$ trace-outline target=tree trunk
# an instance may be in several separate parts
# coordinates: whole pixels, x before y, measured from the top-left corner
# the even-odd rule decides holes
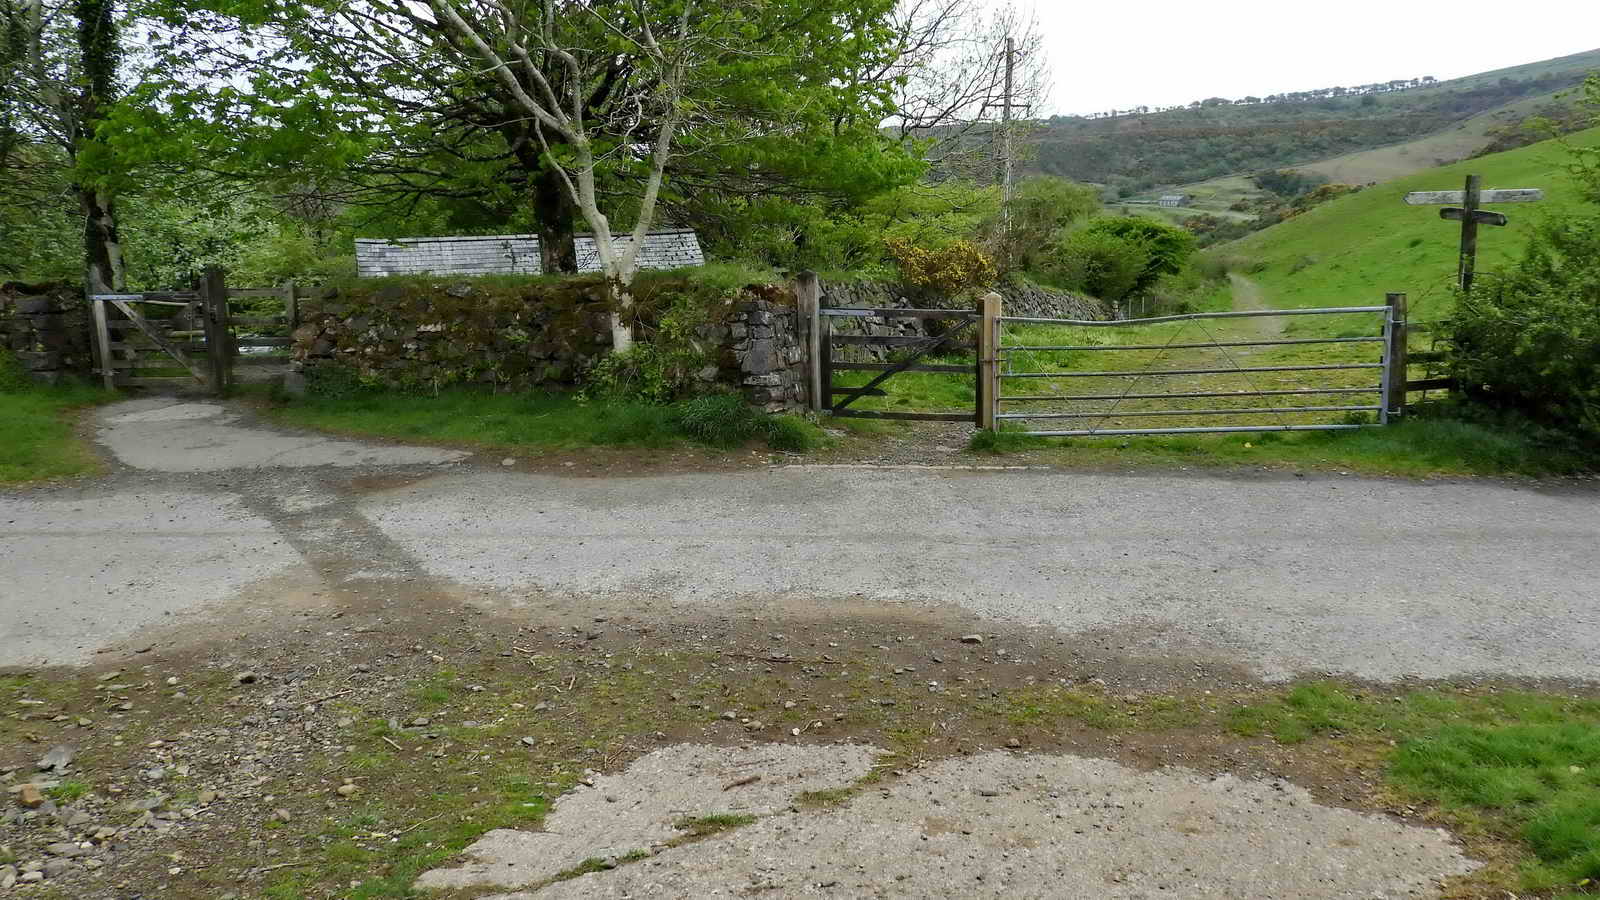
[[[553,166],[546,163],[534,177],[533,186],[534,202],[542,265],[544,274],[569,274],[578,272],[574,240],[574,220],[577,213],[576,206]]]
[[[78,186],[77,192],[84,217],[84,241],[86,272],[86,285],[90,293],[118,293],[126,291],[126,279],[114,200],[108,193]]]
[[[610,323],[613,341],[613,352],[624,353],[632,348],[634,341],[634,333],[631,320],[632,316],[633,302],[631,291],[632,275],[626,281],[614,280],[608,285],[613,305],[613,311],[610,316]]]

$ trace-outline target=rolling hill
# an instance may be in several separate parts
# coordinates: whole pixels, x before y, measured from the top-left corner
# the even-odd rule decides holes
[[[1054,117],[1041,124],[1033,170],[1086,182],[1108,184],[1125,197],[1162,185],[1186,184],[1270,168],[1297,166],[1380,148],[1391,148],[1431,135],[1448,135],[1455,127],[1485,113],[1511,106],[1530,107],[1549,100],[1552,93],[1576,85],[1586,73],[1600,68],[1600,49],[1446,81],[1361,93],[1355,88],[1336,88],[1275,99],[1238,101],[1215,98],[1178,109],[1100,117]],[[1438,152],[1425,148],[1388,154],[1406,164],[1408,154],[1429,165],[1458,153],[1462,142],[1442,139]],[[1492,119],[1469,124],[1469,133],[1498,124]]]
[[[1468,173],[1481,174],[1486,188],[1534,187],[1546,190],[1545,202],[1495,207],[1512,221],[1507,227],[1480,229],[1478,271],[1490,270],[1519,256],[1532,224],[1542,216],[1575,202],[1573,186],[1563,168],[1564,154],[1557,142],[1547,141],[1518,149],[1430,169],[1328,202],[1304,214],[1226,245],[1222,251],[1258,261],[1263,267],[1250,276],[1260,286],[1269,305],[1284,307],[1336,306],[1381,303],[1385,292],[1407,291],[1414,319],[1434,319],[1448,312],[1457,259],[1459,227],[1438,217],[1438,207],[1407,207],[1401,199],[1409,191],[1460,189]],[[1566,140],[1582,146],[1600,146],[1600,127],[1569,135]]]

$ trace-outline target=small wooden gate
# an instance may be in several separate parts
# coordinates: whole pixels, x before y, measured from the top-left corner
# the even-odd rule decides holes
[[[964,422],[980,422],[982,391],[978,390],[978,402],[971,412],[909,412],[853,409],[850,404],[866,396],[887,396],[882,386],[898,373],[919,372],[969,376],[981,387],[980,361],[970,365],[932,364],[919,362],[926,356],[966,345],[978,330],[973,327],[980,319],[979,311],[879,308],[821,308],[817,310],[819,410],[839,417]],[[873,334],[866,324],[909,320],[948,322],[948,326],[938,335]],[[899,351],[899,359],[881,362],[849,361],[835,357],[838,350],[845,347],[882,348]],[[878,373],[863,386],[836,385],[834,377],[838,371],[865,371]],[[863,326],[856,329],[835,329],[835,323],[841,320]]]
[[[220,396],[233,385],[236,365],[282,365],[287,358],[241,353],[241,349],[284,348],[292,341],[290,334],[297,323],[297,293],[292,283],[276,289],[227,289],[221,270],[208,269],[197,290],[89,295],[97,369],[106,387],[200,387]],[[281,315],[246,317],[232,316],[229,297],[283,297],[284,309]],[[250,329],[252,333],[242,336],[235,329]],[[282,331],[281,335],[259,333],[264,331]]]

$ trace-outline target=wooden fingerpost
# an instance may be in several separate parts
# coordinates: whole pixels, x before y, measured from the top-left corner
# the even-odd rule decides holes
[[[93,322],[96,354],[98,358],[104,386],[108,390],[115,389],[115,373],[114,354],[111,344],[105,301],[100,299],[92,299],[90,303]]]
[[[1465,184],[1458,273],[1459,289],[1464,293],[1469,293],[1473,282],[1477,249],[1477,229],[1478,221],[1475,213],[1480,205],[1481,177],[1477,175],[1467,175]]]
[[[1385,412],[1388,419],[1404,415],[1407,403],[1408,377],[1408,348],[1407,295],[1403,293],[1388,293],[1386,297],[1388,323],[1386,352],[1388,360],[1385,389]]]
[[[803,331],[808,363],[808,408],[819,415],[826,407],[822,379],[820,302],[821,296],[820,280],[815,272],[807,270],[799,273],[796,278],[795,287],[797,303],[797,318]]]
[[[1002,314],[1002,298],[998,293],[990,292],[981,299],[977,384],[977,427],[993,430],[996,425],[998,388],[1000,318]]]
[[[223,271],[217,267],[207,267],[201,281],[200,292],[204,315],[203,319],[211,392],[218,396],[224,395],[231,386],[231,353],[227,295]]]

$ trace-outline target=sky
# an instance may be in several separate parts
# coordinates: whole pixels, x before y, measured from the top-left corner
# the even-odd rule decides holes
[[[1600,48],[1600,3],[1595,0],[1450,0],[1346,0],[1318,4],[1259,0],[1033,0],[1050,56],[1052,90],[1044,114],[1078,114],[1139,106],[1169,106],[1214,96],[1231,98],[1433,75],[1441,80]]]

